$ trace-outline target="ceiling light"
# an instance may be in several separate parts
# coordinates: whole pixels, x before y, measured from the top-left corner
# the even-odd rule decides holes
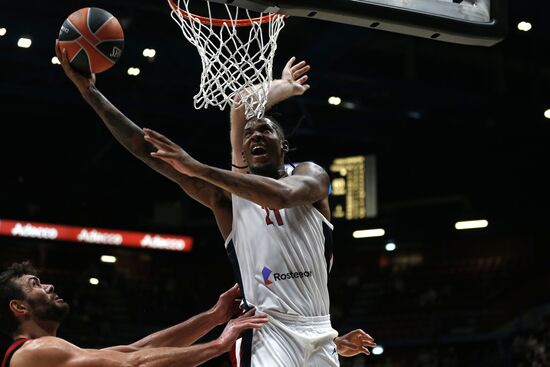
[[[139,68],[131,67],[130,67],[127,72],[129,74],[127,75],[136,76],[140,74],[140,70]]]
[[[531,23],[523,21],[521,21],[517,26],[520,31],[524,31],[526,32],[532,29],[532,27]]]
[[[363,238],[376,237],[380,237],[385,235],[385,233],[384,229],[371,229],[367,230],[362,230],[354,231],[353,233],[353,237],[356,238]]]
[[[89,279],[89,283],[93,285],[98,285],[99,283],[99,279],[95,278],[93,278],[93,277]]]
[[[17,43],[18,47],[23,48],[28,48],[31,46],[32,42],[33,41],[29,38],[21,37],[18,41]]]
[[[60,62],[58,58],[56,57],[58,56],[54,56],[53,58],[52,56],[51,63],[55,65],[57,64],[60,64]]]
[[[7,29],[5,28],[0,28],[0,36],[4,36],[7,32]]]
[[[151,58],[155,57],[156,53],[156,51],[155,49],[151,49],[147,48],[143,50],[143,56],[146,57]]]
[[[337,106],[341,104],[342,101],[340,97],[337,97],[333,96],[328,99],[328,103],[331,105]]]
[[[455,225],[455,229],[460,230],[469,229],[484,228],[488,226],[488,221],[486,220],[473,220],[471,221],[465,221],[457,222]]]
[[[372,349],[372,354],[376,355],[380,355],[383,354],[384,350],[384,348],[380,345],[378,345]]]
[[[100,259],[101,259],[102,262],[107,263],[116,263],[117,259],[115,256],[107,255],[102,255]]]
[[[550,119],[550,109],[547,109],[544,113],[545,118],[546,118]]]
[[[395,250],[396,248],[396,244],[392,242],[388,242],[390,243],[387,243],[385,247],[386,251],[390,252]]]

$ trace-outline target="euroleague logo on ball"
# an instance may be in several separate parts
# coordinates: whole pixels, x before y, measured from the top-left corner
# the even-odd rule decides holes
[[[91,7],[87,7],[78,10],[69,15],[63,23],[59,32],[59,47],[61,51],[65,50],[68,59],[72,67],[81,73],[87,75],[91,73],[100,73],[112,67],[118,60],[122,54],[124,46],[124,35],[122,27],[118,19],[108,12],[100,8]]]
[[[118,48],[119,47],[114,46],[109,56],[113,58],[117,58],[117,59],[121,56],[122,52],[122,49]]]

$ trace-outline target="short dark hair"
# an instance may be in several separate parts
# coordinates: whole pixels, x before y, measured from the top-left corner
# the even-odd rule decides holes
[[[285,138],[285,133],[283,128],[281,124],[273,114],[265,114],[264,117],[272,122],[281,140],[284,140]]]
[[[0,274],[0,331],[11,337],[17,330],[19,326],[19,322],[9,308],[9,302],[14,299],[23,300],[27,297],[21,288],[15,281],[23,275],[37,275],[37,270],[32,266],[30,262],[26,261],[24,262],[14,263],[1,273]]]
[[[265,114],[262,118],[269,120],[273,124],[278,136],[282,140],[286,139],[285,138],[285,133],[283,128],[281,124],[276,117],[272,114]],[[251,121],[256,119],[256,116],[252,118],[247,120],[245,125],[249,123]]]

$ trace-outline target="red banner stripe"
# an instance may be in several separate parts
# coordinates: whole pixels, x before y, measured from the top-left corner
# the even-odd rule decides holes
[[[48,240],[77,242],[129,247],[179,251],[187,252],[192,250],[193,238],[189,236],[179,236],[166,234],[148,233],[86,227],[81,227],[25,221],[4,220],[0,218],[0,235],[15,237],[31,238]]]

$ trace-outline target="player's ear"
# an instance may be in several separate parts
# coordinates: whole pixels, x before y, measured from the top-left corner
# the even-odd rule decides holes
[[[281,148],[282,150],[285,154],[289,152],[289,144],[287,140],[282,140],[281,143]]]
[[[18,318],[21,317],[28,316],[30,312],[30,310],[25,302],[20,300],[11,300],[9,303],[9,307],[14,316]]]
[[[246,157],[244,151],[245,150],[241,151],[241,156],[243,161],[246,162],[247,162]]]

